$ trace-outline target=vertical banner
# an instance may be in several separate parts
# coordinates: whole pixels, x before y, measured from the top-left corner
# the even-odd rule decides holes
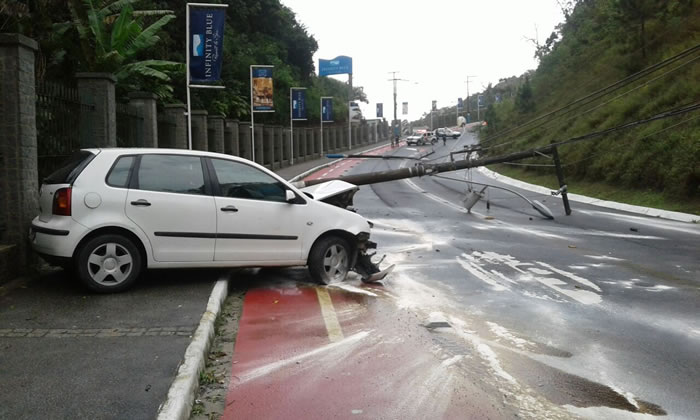
[[[376,106],[376,118],[383,118],[383,104],[381,103],[377,103]]]
[[[457,105],[457,109],[459,110],[463,109],[463,100],[460,96],[460,98],[458,98]]]
[[[437,102],[438,101],[434,100],[432,102],[432,111],[436,111],[437,109]]]
[[[329,122],[333,122],[333,112],[332,97],[321,97],[321,114],[322,122],[325,123]]]
[[[292,114],[292,120],[307,120],[306,92],[306,88],[291,88]]]
[[[478,107],[484,107],[484,99],[483,95],[478,95]]]
[[[220,82],[221,65],[223,56],[223,38],[226,9],[219,7],[212,8],[204,7],[192,7],[189,13],[189,33],[188,37],[190,41],[189,52],[189,64],[190,82]]]
[[[403,115],[407,115],[408,113],[408,102],[403,102],[402,105],[402,113]]]
[[[272,77],[273,71],[273,66],[252,66],[251,76],[252,106],[253,112],[274,112],[273,91],[273,81]]]

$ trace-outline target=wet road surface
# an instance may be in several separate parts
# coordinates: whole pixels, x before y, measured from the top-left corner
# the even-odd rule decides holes
[[[246,296],[234,356],[225,418],[511,418],[648,418],[653,415],[692,419],[700,412],[700,226],[645,217],[572,202],[573,214],[565,217],[560,199],[520,190],[524,195],[545,202],[557,219],[545,220],[522,199],[496,189],[489,192],[490,210],[482,200],[468,213],[461,205],[467,185],[462,182],[426,177],[362,187],[354,202],[358,212],[374,222],[373,237],[388,262],[398,267],[382,285],[362,285],[357,277],[327,288],[313,286],[302,268],[259,275],[259,286]],[[348,174],[395,168],[414,162],[374,160],[347,166]],[[469,134],[436,147],[429,159],[438,159],[475,139]],[[495,183],[474,170],[445,174],[456,179]],[[415,155],[432,148],[403,148],[392,151],[398,155]]]

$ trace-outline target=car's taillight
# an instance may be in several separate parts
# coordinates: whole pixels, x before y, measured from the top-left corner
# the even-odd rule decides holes
[[[67,216],[71,216],[71,188],[69,187],[67,188],[62,188],[57,190],[54,195],[52,213],[55,215]]]

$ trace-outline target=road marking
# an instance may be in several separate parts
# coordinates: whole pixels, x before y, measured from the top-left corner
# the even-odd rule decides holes
[[[318,287],[317,286],[316,291],[321,309],[322,315],[328,334],[329,340],[333,342],[341,341],[344,337],[330,296],[326,288]]]

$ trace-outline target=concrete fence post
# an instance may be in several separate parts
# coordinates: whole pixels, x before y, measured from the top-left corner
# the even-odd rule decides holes
[[[291,139],[290,137],[292,133],[288,128],[284,127],[282,129],[282,157],[281,159],[283,167],[288,166],[290,161],[290,156],[292,152],[291,149]]]
[[[117,147],[116,118],[116,101],[115,88],[116,78],[110,73],[76,73],[78,92],[81,103],[95,106],[93,113],[81,113],[80,129],[81,135],[80,141],[81,147]]]
[[[255,158],[255,162],[261,165],[264,165],[265,152],[263,135],[264,131],[264,124],[256,124],[254,127],[255,132],[254,135]]]
[[[137,115],[143,119],[143,123],[138,127],[141,131],[137,136],[141,141],[140,147],[158,147],[158,136],[157,115],[156,104],[157,96],[149,92],[131,92],[128,94],[129,102],[129,108]]]
[[[264,147],[263,145],[265,159],[264,160],[264,165],[270,169],[273,169],[274,157],[274,130],[273,126],[266,125],[264,128],[263,133]]]
[[[225,120],[224,135],[224,153],[236,156],[240,156],[239,145],[239,122],[236,120],[232,120],[228,119]]]
[[[0,283],[9,279],[28,266],[33,259],[31,252],[28,234],[31,221],[39,212],[38,197],[38,179],[36,117],[35,56],[38,47],[37,42],[20,34],[0,34],[0,207],[0,243],[10,244],[2,249],[1,258],[8,264],[0,264]]]
[[[163,106],[164,117],[167,122],[172,125],[173,129],[170,135],[165,138],[164,133],[159,132],[158,147],[168,147],[180,149],[188,149],[188,144],[187,137],[188,133],[187,129],[186,106],[183,104],[167,104]]]
[[[208,130],[207,119],[208,113],[206,110],[192,110],[191,122],[192,126],[192,149],[194,150],[209,151]]]
[[[283,141],[285,137],[284,135],[285,129],[280,125],[276,125],[274,128],[273,145],[274,143],[274,159],[273,166],[276,170],[282,167],[284,159],[283,154]]]
[[[249,122],[239,122],[238,126],[239,138],[239,152],[241,157],[248,160],[252,160],[251,149],[251,126]]]
[[[315,127],[311,128],[307,128],[307,146],[306,155],[308,160],[312,160],[316,157],[321,154],[321,132],[319,127]]]
[[[225,149],[224,144],[224,115],[217,114],[207,116],[208,151],[219,153],[224,153]]]

